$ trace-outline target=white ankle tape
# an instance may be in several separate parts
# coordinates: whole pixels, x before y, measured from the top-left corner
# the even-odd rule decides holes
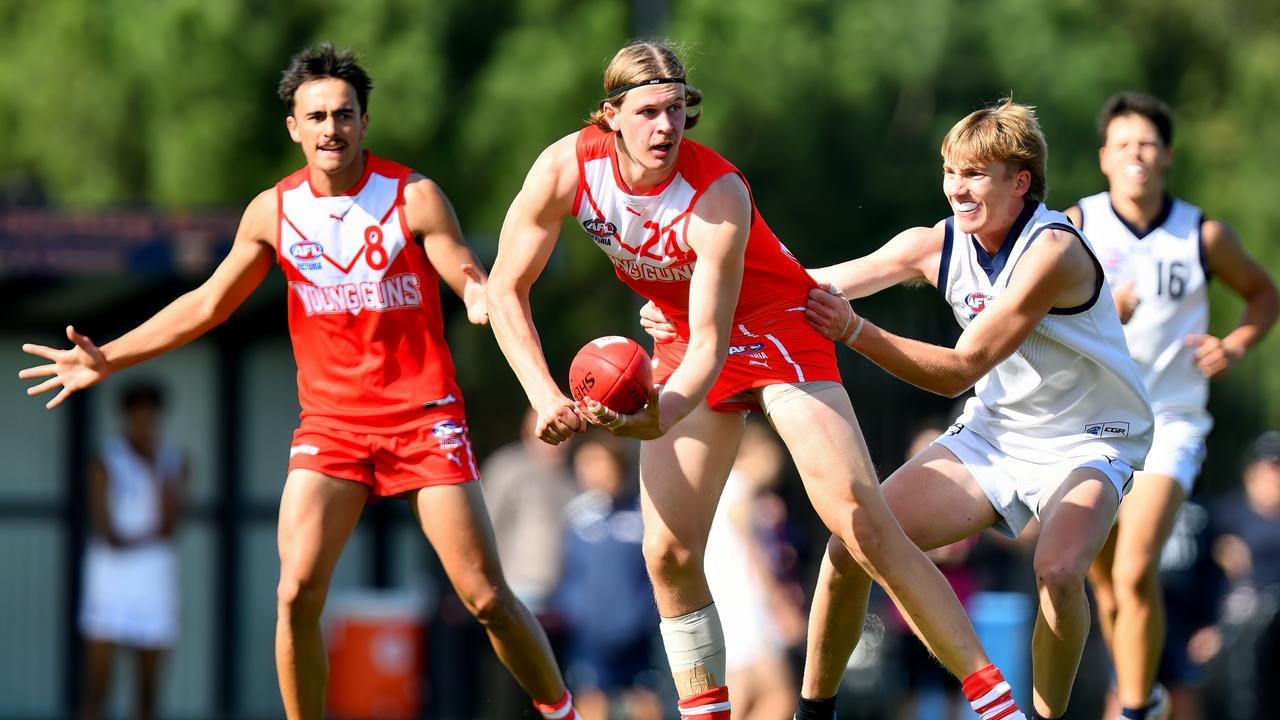
[[[724,683],[726,662],[724,637],[715,603],[685,615],[671,618],[662,617],[659,626],[668,659],[673,673],[688,671],[699,668],[720,684]]]

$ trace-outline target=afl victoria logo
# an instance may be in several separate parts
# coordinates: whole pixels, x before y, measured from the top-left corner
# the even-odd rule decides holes
[[[323,248],[320,244],[310,240],[303,240],[292,245],[289,249],[290,254],[296,259],[301,260],[313,260],[320,257],[323,253]]]
[[[965,303],[968,308],[976,314],[982,312],[992,297],[978,292],[968,294],[965,298]]]
[[[617,234],[617,227],[613,224],[601,218],[583,221],[583,226],[585,230],[595,238],[598,243],[606,245],[610,244],[610,238]]]

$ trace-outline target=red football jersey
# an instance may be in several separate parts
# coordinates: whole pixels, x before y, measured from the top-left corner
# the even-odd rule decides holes
[[[403,188],[412,170],[366,152],[365,173],[358,183],[343,196],[316,195],[305,167],[277,183],[279,226],[277,259],[289,283],[289,328],[298,370],[299,399],[304,421],[353,431],[396,431],[427,421],[437,407],[462,408],[462,397],[454,377],[454,367],[444,337],[437,274],[420,243],[412,235],[405,219]]]
[[[579,166],[579,185],[573,209],[576,219],[613,263],[616,275],[641,295],[652,300],[675,325],[680,338],[688,340],[688,301],[690,280],[698,257],[685,238],[695,204],[710,185],[728,173],[742,174],[718,153],[686,137],[680,142],[676,165],[669,179],[642,196],[628,193],[620,176],[614,135],[590,125],[579,133],[576,147]],[[743,282],[734,315],[735,326],[744,322],[749,325],[790,312],[803,313],[808,291],[817,284],[770,230],[756,208],[753,199],[751,228],[746,251]]]

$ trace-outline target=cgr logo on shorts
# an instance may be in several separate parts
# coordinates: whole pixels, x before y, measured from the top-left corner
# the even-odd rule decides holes
[[[1093,423],[1085,427],[1084,433],[1090,436],[1102,438],[1117,437],[1127,437],[1129,432],[1129,423],[1122,421],[1107,421]]]
[[[465,442],[466,427],[454,420],[444,420],[435,424],[432,429],[432,434],[438,441],[441,448],[445,450],[451,450],[463,447]]]

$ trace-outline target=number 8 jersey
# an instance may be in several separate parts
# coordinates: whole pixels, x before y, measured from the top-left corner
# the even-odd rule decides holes
[[[336,196],[316,195],[308,180],[308,168],[299,170],[277,184],[279,228],[277,259],[288,281],[290,330],[298,371],[298,389],[303,421],[355,432],[399,432],[432,419],[431,409],[446,406],[462,413],[462,399],[454,377],[454,367],[444,338],[437,274],[420,243],[411,232],[405,219],[403,190],[412,170],[367,152],[364,175],[349,192]]]
[[[1207,294],[1209,274],[1200,235],[1203,214],[1199,208],[1179,199],[1166,196],[1162,210],[1145,232],[1131,226],[1115,212],[1108,191],[1081,199],[1078,204],[1082,217],[1082,230],[1093,244],[1112,288],[1119,289],[1131,282],[1139,304],[1124,330],[1128,347],[1141,372],[1155,412],[1178,411],[1204,414],[1208,393],[1208,381],[1194,364],[1194,348],[1185,343],[1186,336],[1207,333],[1209,318]]]

